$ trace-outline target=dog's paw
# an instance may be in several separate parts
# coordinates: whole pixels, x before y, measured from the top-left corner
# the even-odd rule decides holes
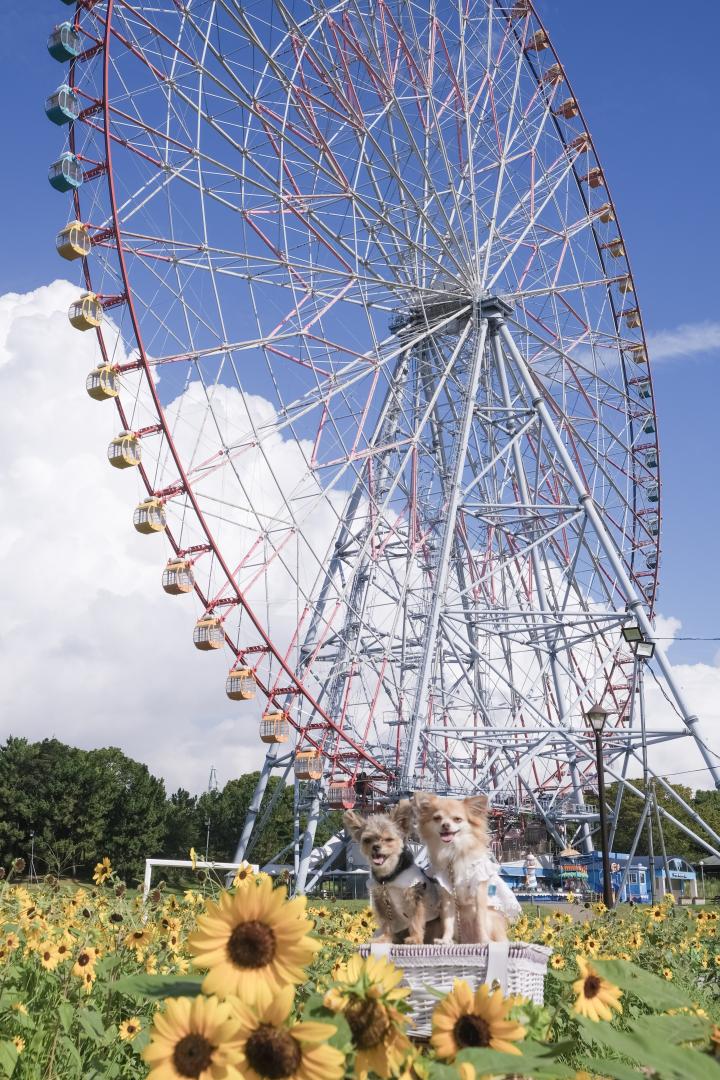
[[[389,934],[382,934],[373,938],[373,942],[380,944],[393,943],[393,936]]]
[[[418,945],[423,944],[424,939],[423,936],[417,935],[410,935],[405,938],[404,944],[411,945]]]
[[[452,935],[448,936],[444,935],[441,937],[434,939],[434,944],[438,944],[447,945],[454,943],[454,939]]]

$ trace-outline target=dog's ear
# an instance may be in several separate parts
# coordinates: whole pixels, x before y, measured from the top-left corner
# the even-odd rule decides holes
[[[464,799],[464,804],[469,815],[476,818],[485,818],[487,814],[488,802],[488,797],[482,794],[478,794]]]
[[[415,809],[421,814],[429,810],[435,798],[433,794],[427,792],[417,791],[413,794],[412,799]]]
[[[351,836],[353,840],[359,840],[361,836],[366,823],[365,819],[359,814],[352,810],[348,810],[343,815],[343,823],[345,828]]]
[[[414,822],[414,809],[410,800],[406,799],[401,801],[390,811],[390,817],[393,822],[405,836],[409,836],[413,828]]]

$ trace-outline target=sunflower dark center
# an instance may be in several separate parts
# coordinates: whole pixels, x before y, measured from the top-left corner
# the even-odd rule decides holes
[[[288,1031],[268,1025],[261,1025],[247,1040],[245,1052],[249,1064],[258,1075],[269,1080],[282,1080],[293,1075],[301,1064],[302,1054],[299,1043]]]
[[[264,923],[257,921],[247,921],[236,926],[232,932],[227,943],[227,954],[232,963],[241,968],[260,968],[269,964],[274,958],[276,951],[276,940],[272,929]]]
[[[203,1035],[192,1033],[183,1037],[176,1045],[173,1052],[173,1064],[178,1074],[183,1077],[194,1078],[200,1077],[204,1071],[211,1066],[213,1053],[216,1048]]]
[[[586,999],[592,999],[599,993],[601,986],[601,980],[596,974],[587,975],[583,985],[583,994]]]
[[[454,1034],[456,1042],[460,1047],[489,1047],[491,1038],[491,1027],[485,1019],[475,1014],[465,1014],[459,1018],[454,1027]]]
[[[354,1044],[358,1049],[363,1050],[371,1049],[379,1044],[388,1032],[390,1024],[385,1008],[377,1001],[361,999],[356,999],[349,1004],[345,1011],[345,1016],[352,1033]]]
[[[83,967],[90,963],[90,956],[85,953],[81,953],[78,957],[77,963],[82,967]]]

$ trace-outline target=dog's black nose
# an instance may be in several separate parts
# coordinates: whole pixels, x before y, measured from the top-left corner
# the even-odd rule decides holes
[[[380,844],[376,843],[377,844],[373,844],[372,849],[373,854],[376,854],[380,852],[380,848],[381,848]]]

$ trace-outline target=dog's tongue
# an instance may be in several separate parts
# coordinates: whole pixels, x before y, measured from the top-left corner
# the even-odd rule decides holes
[[[386,856],[382,855],[377,855],[372,857],[372,861],[374,865],[382,865],[386,859]]]
[[[454,833],[446,833],[441,835],[441,839],[444,843],[448,843],[454,839]]]

